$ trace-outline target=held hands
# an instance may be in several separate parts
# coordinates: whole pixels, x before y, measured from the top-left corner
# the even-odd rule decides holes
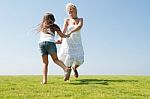
[[[62,38],[61,40],[58,40],[54,43],[57,44],[62,44]],[[73,32],[70,32],[66,35],[64,36],[67,38],[69,38],[72,33]]]
[[[54,43],[57,44],[62,44],[62,40],[58,40]]]
[[[70,36],[70,34],[68,34],[67,33],[66,38],[69,38]]]
[[[65,36],[69,38],[72,33],[73,32],[70,32]]]

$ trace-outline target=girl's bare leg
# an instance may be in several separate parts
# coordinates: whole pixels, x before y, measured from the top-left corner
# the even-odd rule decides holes
[[[47,79],[48,67],[48,55],[44,55],[43,57],[42,55],[43,67],[43,79],[41,83],[42,84],[46,84],[47,83]]]
[[[69,72],[66,72],[64,77],[64,81],[69,81],[71,72],[71,67],[72,66],[68,66],[66,67],[70,68],[70,70],[67,71]]]
[[[65,74],[64,81],[69,80],[71,71],[71,68],[70,67],[66,67],[62,61],[58,59],[57,55],[58,54],[55,53],[51,54],[51,56],[54,62],[55,63],[61,67],[65,72]]]
[[[51,56],[55,64],[56,63],[58,65],[66,72],[69,70],[67,69],[71,70],[70,69],[66,67],[62,61],[58,59],[57,54],[58,53],[52,53]]]

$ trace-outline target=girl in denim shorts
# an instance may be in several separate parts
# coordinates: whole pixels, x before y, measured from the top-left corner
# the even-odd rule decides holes
[[[51,13],[46,13],[44,16],[42,21],[39,26],[39,29],[38,29],[40,33],[39,47],[41,52],[42,59],[43,65],[43,79],[41,83],[41,84],[45,84],[47,83],[47,79],[48,65],[49,61],[48,60],[48,56],[49,54],[54,62],[55,63],[61,67],[64,71],[64,72],[68,73],[66,72],[70,71],[70,68],[66,67],[63,62],[58,59],[57,54],[57,50],[55,40],[54,41],[55,33],[56,33],[63,38],[68,37],[70,36],[68,35],[66,35],[62,33],[58,25],[54,24],[55,20],[54,15]],[[65,76],[66,78],[66,75]]]

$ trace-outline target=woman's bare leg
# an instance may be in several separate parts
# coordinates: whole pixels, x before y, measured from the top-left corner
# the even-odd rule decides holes
[[[79,66],[80,65],[74,65],[76,66],[72,67],[74,72],[74,75],[77,79],[79,75],[77,69]]]
[[[47,83],[47,79],[48,67],[48,55],[44,55],[43,57],[42,55],[43,67],[43,81],[40,83],[45,84]]]

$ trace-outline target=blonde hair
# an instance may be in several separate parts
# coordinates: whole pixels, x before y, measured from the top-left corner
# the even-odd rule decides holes
[[[66,6],[66,10],[67,12],[70,7],[71,7],[77,11],[77,7],[72,3],[68,3]]]

